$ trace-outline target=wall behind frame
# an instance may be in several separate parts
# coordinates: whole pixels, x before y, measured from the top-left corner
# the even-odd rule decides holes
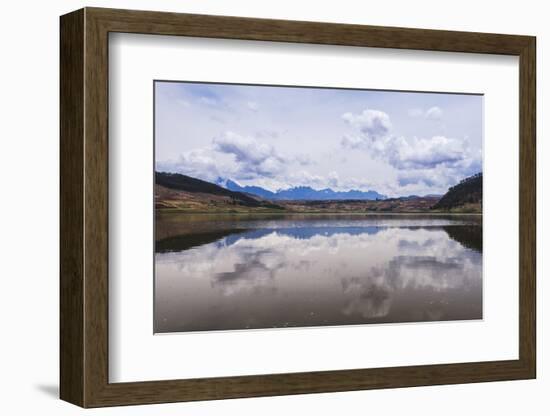
[[[285,0],[257,2],[244,0],[219,1],[211,0],[159,0],[80,1],[54,0],[49,2],[23,1],[5,3],[0,19],[3,56],[0,72],[3,83],[0,103],[2,148],[0,155],[2,201],[0,205],[1,259],[0,265],[3,287],[0,296],[0,315],[3,328],[0,359],[3,376],[0,380],[3,396],[0,407],[4,414],[42,413],[60,415],[75,415],[85,411],[58,400],[58,217],[59,34],[58,19],[60,15],[84,6],[93,6],[302,20],[537,35],[538,153],[538,316],[539,352],[537,380],[299,396],[88,410],[86,414],[118,415],[279,415],[284,413],[330,415],[344,411],[348,414],[363,414],[367,411],[386,414],[463,415],[469,413],[511,415],[520,414],[545,415],[549,406],[546,393],[550,387],[550,363],[544,355],[550,329],[544,325],[549,309],[544,306],[544,298],[550,298],[549,287],[542,278],[549,264],[543,257],[545,244],[550,238],[550,224],[540,214],[550,208],[548,192],[543,193],[543,184],[550,180],[549,169],[542,166],[550,161],[550,146],[544,142],[543,117],[546,102],[550,101],[550,87],[544,75],[550,70],[550,32],[543,3],[532,0],[519,2],[485,1],[438,2],[434,0],[373,2],[358,2],[351,0],[315,2]]]

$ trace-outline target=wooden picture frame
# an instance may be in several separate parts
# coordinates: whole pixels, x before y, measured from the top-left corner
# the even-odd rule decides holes
[[[536,378],[536,291],[535,287],[536,220],[535,79],[535,37],[523,36],[322,23],[92,8],[86,8],[62,16],[60,21],[61,39],[60,61],[61,73],[60,110],[61,158],[60,327],[60,398],[83,407],[93,407],[311,393],[524,379]],[[110,32],[287,42],[492,54],[514,55],[519,57],[520,180],[519,327],[519,359],[515,360],[330,371],[123,383],[110,383],[108,377],[108,96],[108,36]]]

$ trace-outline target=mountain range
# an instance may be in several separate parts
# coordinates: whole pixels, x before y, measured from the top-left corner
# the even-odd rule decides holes
[[[251,194],[265,199],[274,200],[286,200],[290,201],[297,200],[310,201],[314,200],[318,201],[339,200],[379,200],[386,199],[386,196],[374,191],[361,191],[357,190],[341,191],[335,191],[329,188],[318,190],[312,188],[308,186],[299,186],[280,190],[273,192],[258,186],[242,186],[235,182],[229,179],[220,179],[215,182],[219,185],[231,191]]]
[[[336,191],[329,189],[316,190],[310,187],[302,186],[272,192],[261,187],[249,186],[242,186],[231,180],[217,181],[217,184],[180,174],[164,172],[155,172],[155,208],[161,210],[175,210],[183,212],[258,213],[279,213],[283,212],[294,213],[395,213],[430,212],[482,213],[482,174],[480,173],[465,179],[449,189],[445,195],[407,196],[395,198],[388,198],[374,191],[363,192],[354,190],[345,192]]]

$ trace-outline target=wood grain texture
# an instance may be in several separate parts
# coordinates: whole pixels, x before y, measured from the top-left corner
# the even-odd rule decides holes
[[[519,145],[520,161],[520,199],[519,216],[520,256],[519,260],[520,308],[519,326],[520,346],[520,359],[529,370],[532,377],[536,378],[536,41],[533,37],[528,45],[523,49],[520,55],[520,101],[519,105],[520,123],[520,141]]]
[[[310,393],[534,378],[536,373],[535,292],[536,199],[535,190],[535,41],[534,37],[305,22],[89,8],[61,17],[61,398],[84,407],[90,407]],[[116,32],[306,43],[514,55],[520,57],[520,268],[519,273],[520,297],[519,360],[299,373],[126,383],[109,383],[108,378],[108,94],[108,32]]]
[[[175,13],[88,8],[85,10],[107,30],[113,32],[136,33],[215,38],[240,39],[354,46],[447,51],[495,54],[507,54],[518,55],[529,42],[530,37],[468,32],[416,29],[359,25],[249,18],[222,16],[183,14]]]
[[[84,188],[83,180],[84,160],[83,156],[84,118],[83,110],[84,102],[84,80],[83,76],[84,62],[84,11],[78,11],[61,19],[60,26],[61,35],[60,40],[60,163],[60,398],[82,406],[84,403],[83,380],[85,372],[83,356],[84,344],[84,322],[83,257],[84,251],[83,204]]]
[[[84,69],[85,89],[85,106],[84,151],[85,166],[84,179],[85,188],[84,205],[85,216],[84,220],[85,244],[84,269],[85,276],[84,285],[86,295],[84,309],[86,318],[84,324],[86,337],[85,348],[86,373],[85,378],[85,407],[96,401],[108,379],[108,216],[108,33],[100,27],[100,22],[85,11],[85,41],[86,49],[84,53],[86,65]]]

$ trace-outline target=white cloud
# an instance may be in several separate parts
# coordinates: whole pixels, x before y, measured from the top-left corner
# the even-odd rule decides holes
[[[367,109],[357,115],[348,112],[342,115],[342,118],[349,124],[360,131],[362,134],[366,135],[370,138],[375,138],[382,137],[388,134],[392,127],[388,114],[377,110]]]
[[[377,110],[366,110],[356,116],[351,113],[344,114],[343,118],[356,129],[356,133],[346,135],[342,138],[341,145],[348,148],[365,150],[371,157],[385,161],[397,170],[397,184],[401,192],[430,188],[438,191],[445,190],[459,180],[481,170],[481,150],[475,152],[470,146],[468,140],[452,138],[439,135],[426,138],[395,136],[391,134],[391,120],[387,114]],[[438,107],[433,107],[422,114],[433,118],[440,117],[442,113]]]
[[[287,177],[287,182],[294,184],[291,186],[309,186],[315,189],[319,189],[323,188],[327,186],[327,180],[325,176],[310,173],[309,171],[303,170],[295,171],[289,173]]]
[[[381,181],[370,182],[363,177],[341,177],[337,171],[333,170],[325,174],[314,173],[298,167],[308,163],[297,157],[286,158],[279,154],[274,147],[250,137],[242,136],[232,132],[226,132],[213,138],[211,146],[199,148],[183,153],[176,160],[157,162],[157,170],[180,173],[215,183],[220,178],[229,178],[237,181],[244,185],[257,185],[271,190],[284,189],[295,186],[309,186],[315,189],[331,188],[335,190],[374,190],[390,195],[399,192],[417,193],[419,189],[428,187],[437,192],[455,183],[464,176],[459,173],[463,169],[471,169],[472,164],[460,159],[451,167],[449,154],[461,155],[460,143],[443,137],[435,137],[429,140],[413,138],[411,142],[403,138],[387,136],[371,142],[365,142],[364,136],[357,136],[362,140],[363,146],[370,150],[397,169],[398,175]],[[448,147],[452,151],[445,151]]]
[[[210,145],[183,153],[174,161],[157,162],[157,170],[176,172],[213,182],[220,178],[227,178],[238,181],[242,184],[261,186],[272,191],[297,186],[309,186],[315,189],[331,188],[335,190],[375,190],[387,195],[441,193],[464,177],[481,170],[481,150],[475,152],[470,149],[468,140],[437,136],[425,138],[394,136],[391,132],[391,120],[387,114],[376,110],[368,110],[356,115],[347,112],[343,118],[357,131],[341,139],[344,147],[365,150],[372,160],[389,164],[396,172],[383,178],[369,180],[363,176],[341,175],[339,168],[326,172],[318,171],[308,154],[299,154],[288,157],[278,152],[273,145],[255,137],[250,137],[227,131],[214,137]],[[305,166],[312,166],[313,172],[306,170]]]
[[[388,152],[387,156],[391,164],[398,169],[409,169],[432,168],[438,165],[451,165],[460,161],[468,156],[465,141],[443,136],[434,136],[430,138],[413,138],[409,139],[402,137],[394,138],[386,143]]]
[[[179,173],[205,180],[210,181],[215,181],[220,175],[220,168],[224,167],[211,151],[212,150],[205,148],[198,148],[182,154],[175,160],[169,161],[157,162],[156,167],[156,171],[163,171]]]
[[[365,143],[365,138],[357,135],[344,135],[341,141],[342,146],[346,148],[356,149],[361,147],[366,144]]]
[[[432,167],[442,164],[447,165],[455,164],[470,155],[467,141],[443,136],[434,136],[430,138],[409,138],[391,135],[391,122],[388,114],[375,110],[366,110],[357,116],[350,113],[344,114],[343,118],[358,130],[357,134],[344,136],[341,143],[344,147],[359,148],[365,149],[374,157],[385,160],[398,169],[410,169]]]
[[[436,106],[435,106],[428,109],[425,114],[425,118],[432,120],[439,120],[443,117],[443,113],[442,109]]]
[[[425,169],[407,170],[399,171],[397,179],[399,187],[404,187],[412,191],[427,187],[434,190],[440,189],[445,190],[451,185],[456,184],[462,177],[455,170],[440,166],[433,168]]]
[[[425,110],[421,108],[413,108],[408,110],[409,116],[415,118],[419,118],[421,117],[426,119],[431,120],[437,121],[442,119],[443,115],[443,111],[439,106],[434,106]]]
[[[182,153],[176,160],[157,161],[155,170],[179,173],[208,181],[214,182],[220,178],[235,180],[244,185],[256,185],[272,190],[287,188],[298,185],[305,185],[318,188],[327,186],[329,179],[324,176],[312,174],[305,170],[291,169],[313,164],[309,156],[305,154],[299,154],[292,157],[286,157],[278,153],[272,145],[260,141],[252,137],[242,136],[228,130],[212,139],[211,145]]]
[[[285,168],[285,158],[278,154],[273,146],[265,143],[261,143],[255,139],[250,137],[241,136],[229,131],[213,139],[213,149],[218,152],[232,155],[239,166],[238,178],[254,178],[260,176],[265,176],[272,177],[282,172]]]

